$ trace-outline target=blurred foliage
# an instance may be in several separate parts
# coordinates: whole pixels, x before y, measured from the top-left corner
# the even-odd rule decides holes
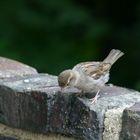
[[[131,1],[131,3],[127,1],[102,1],[100,0],[96,1],[90,0],[86,1],[72,0],[27,0],[0,0],[0,55],[6,57],[12,58],[37,68],[39,72],[45,72],[56,75],[63,70],[71,67],[80,61],[103,60],[112,48],[118,48],[125,52],[125,55],[112,67],[111,74],[111,78],[110,82],[120,85],[140,90],[140,1]]]

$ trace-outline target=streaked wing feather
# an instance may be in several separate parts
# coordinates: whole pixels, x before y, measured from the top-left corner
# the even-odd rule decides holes
[[[103,63],[100,62],[82,62],[84,63],[80,63],[73,67],[75,68],[72,69],[79,71],[80,70],[81,71],[90,77],[94,78],[95,79],[99,79],[100,77],[101,76],[105,74],[107,70],[108,71],[110,69],[111,65],[108,63],[101,64]]]
[[[98,67],[96,66],[100,64],[100,62],[82,62],[78,64],[73,67],[73,70],[77,70],[90,67],[93,66],[94,67]]]

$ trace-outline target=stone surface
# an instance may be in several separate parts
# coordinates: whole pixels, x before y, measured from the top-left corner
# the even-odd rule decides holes
[[[138,103],[137,103],[131,107],[126,109],[125,110],[123,114],[122,123],[122,130],[120,138],[120,140],[140,140],[140,102]]]
[[[44,74],[38,74],[36,70],[28,66],[15,61],[4,58],[0,58],[0,124],[0,138],[10,140],[10,139],[25,140],[40,140],[51,139],[59,140],[68,139],[95,140],[140,140],[140,93],[132,90],[111,85],[112,86],[105,86],[100,92],[100,97],[96,104],[92,104],[88,97],[92,97],[97,93],[88,93],[83,96],[79,96],[80,91],[76,89],[72,88],[68,88],[61,92],[57,82],[57,77],[52,75]],[[74,138],[69,138],[62,136],[57,138],[55,134],[64,135],[73,137]],[[49,137],[45,135],[49,135],[52,134],[53,136]],[[2,124],[8,125],[4,127]]]
[[[63,136],[56,134],[47,134],[47,135],[36,133],[31,132],[19,129],[9,127],[5,125],[1,124],[0,125],[0,140],[74,140],[74,138],[64,136],[63,134]]]
[[[33,74],[37,74],[37,71],[33,68],[29,66],[24,64],[17,61],[2,57],[0,57],[0,78],[4,78],[8,77],[7,78],[16,76],[20,76]]]
[[[48,107],[48,98],[52,96],[54,91],[52,87],[51,86],[51,84],[55,85],[53,78],[57,79],[56,78],[52,76],[46,75],[30,75],[32,76],[25,77],[16,77],[9,79],[7,79],[0,81],[1,86],[0,87],[0,120],[1,122],[14,127],[23,128],[35,131],[35,130],[40,132],[43,131],[45,132],[46,127],[47,123]],[[46,91],[45,89],[46,87],[48,92],[46,95]],[[49,94],[49,91],[51,87],[51,91]],[[49,76],[50,77],[51,77],[51,82],[50,80]]]
[[[52,133],[56,133],[64,135],[71,136],[77,139],[90,140],[113,140],[119,140],[119,137],[122,126],[122,122],[121,118],[123,113],[123,111],[126,107],[130,107],[136,103],[136,102],[140,102],[140,92],[132,91],[127,89],[114,86],[110,87],[108,86],[104,87],[100,93],[101,96],[98,100],[96,104],[92,104],[86,96],[80,97],[76,94],[80,92],[75,89],[69,88],[61,92],[57,82],[57,77],[46,74],[39,74],[35,75],[31,75],[22,77],[18,76],[10,78],[0,79],[0,122],[7,125],[14,127],[32,131],[37,133],[40,132],[45,134]]]

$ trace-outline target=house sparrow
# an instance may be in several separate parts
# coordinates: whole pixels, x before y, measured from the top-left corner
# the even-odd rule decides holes
[[[73,87],[74,87],[82,91],[83,92],[96,92],[96,94],[94,98],[92,98],[92,102],[90,103],[94,103],[97,99],[99,97],[99,93],[101,88],[102,87],[108,82],[109,78],[109,72],[111,68],[111,67],[124,53],[119,50],[112,49],[106,58],[102,61],[96,62],[97,61],[79,63],[79,64],[76,65],[71,69],[66,70],[60,73],[58,77],[58,83],[61,88],[68,87],[66,86]]]

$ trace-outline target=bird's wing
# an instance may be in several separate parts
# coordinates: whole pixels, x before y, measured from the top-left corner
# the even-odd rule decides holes
[[[84,63],[80,63],[75,66],[74,66],[73,70],[79,71],[82,72],[90,77],[92,77],[94,79],[98,79],[103,75],[105,75],[108,70],[109,72],[109,70],[111,66],[112,65],[108,63],[96,62],[82,62]]]

